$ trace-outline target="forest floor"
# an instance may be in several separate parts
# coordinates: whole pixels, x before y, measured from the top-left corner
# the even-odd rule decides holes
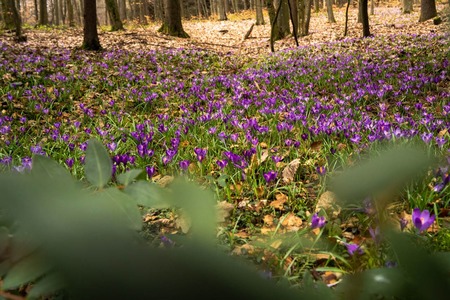
[[[190,35],[189,39],[176,38],[163,35],[157,32],[160,23],[151,23],[145,26],[132,22],[125,24],[126,31],[110,32],[108,27],[104,27],[99,33],[101,45],[105,48],[117,47],[129,50],[146,50],[184,48],[194,48],[214,50],[223,53],[229,52],[241,56],[253,57],[263,54],[270,53],[270,28],[268,16],[264,13],[266,25],[254,26],[249,38],[244,40],[245,35],[255,21],[254,13],[250,11],[245,11],[241,13],[228,15],[228,21],[218,21],[214,19],[202,20],[183,20],[184,29]],[[399,5],[376,7],[373,15],[369,15],[371,32],[374,36],[400,34],[426,34],[450,30],[448,22],[448,15],[443,10],[446,6],[438,3],[438,12],[444,22],[439,25],[434,25],[432,20],[419,23],[420,6],[415,5],[412,14],[402,14]],[[326,12],[322,10],[317,13],[312,12],[309,35],[298,39],[300,46],[306,46],[341,40],[344,39],[345,13],[345,7],[334,7],[335,23],[328,23]],[[73,48],[82,44],[82,28],[73,29],[65,28],[60,30],[29,30],[25,32],[28,37],[28,46],[61,48],[62,47]],[[358,38],[362,36],[362,25],[357,22],[357,8],[352,6],[349,8],[348,31],[347,38]],[[295,39],[291,36],[275,43],[275,50],[291,48],[295,47]]]

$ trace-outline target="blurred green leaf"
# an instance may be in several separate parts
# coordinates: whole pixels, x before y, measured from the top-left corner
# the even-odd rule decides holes
[[[217,181],[219,185],[219,186],[223,187],[223,188],[227,186],[227,182],[225,181],[230,177],[226,174],[221,174],[223,175],[220,175],[218,179],[217,180]]]
[[[0,258],[2,254],[6,249],[7,249],[10,243],[9,242],[10,238],[9,236],[9,232],[8,228],[2,226],[1,228],[0,226]]]
[[[38,298],[51,295],[56,292],[65,288],[65,284],[60,275],[52,273],[45,276],[41,279],[35,283],[33,285],[26,298]]]
[[[87,180],[93,185],[99,188],[103,187],[108,183],[112,176],[112,162],[105,147],[96,139],[93,138],[88,141],[88,145],[86,150],[85,165],[85,175]]]
[[[100,195],[106,199],[107,203],[112,210],[116,211],[117,215],[123,219],[125,223],[132,229],[136,230],[140,230],[142,227],[142,217],[137,205],[136,201],[124,193],[115,188],[109,188],[101,191]]]
[[[142,174],[143,170],[137,169],[132,169],[128,171],[117,176],[117,181],[121,184],[125,186],[127,186],[131,183],[141,174]]]
[[[51,266],[41,258],[36,255],[30,255],[17,263],[9,270],[3,281],[2,288],[6,290],[14,289],[32,281],[43,275],[50,270]]]
[[[32,159],[32,165],[31,174],[36,177],[45,176],[53,180],[58,181],[63,181],[67,183],[71,181],[75,183],[69,171],[52,159],[48,157],[40,155],[34,155]]]
[[[127,186],[124,190],[124,192],[134,199],[137,203],[139,205],[151,208],[167,208],[171,205],[167,201],[169,197],[168,193],[156,184],[145,181],[138,181],[134,183]]]
[[[378,153],[378,155],[361,164],[343,172],[344,173],[331,180],[331,185],[339,200],[345,203],[360,203],[367,197],[388,190],[397,190],[410,180],[426,175],[426,170],[435,162],[434,158],[429,155],[420,149],[412,146],[406,146],[402,145],[391,148]]]

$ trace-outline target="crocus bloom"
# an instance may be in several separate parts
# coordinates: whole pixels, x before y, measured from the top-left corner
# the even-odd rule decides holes
[[[228,163],[228,161],[224,160],[217,160],[217,162],[216,162],[220,169],[224,169]]]
[[[321,167],[317,167],[316,170],[319,175],[324,176],[326,173],[326,167],[324,166],[319,166]]]
[[[151,177],[155,174],[155,170],[156,171],[154,166],[146,166],[145,169],[147,174],[149,178],[153,178]]]
[[[412,220],[415,227],[421,232],[427,229],[433,224],[435,219],[435,215],[430,215],[430,213],[428,210],[420,211],[420,209],[419,208],[415,208],[412,213]]]
[[[189,160],[182,160],[184,161],[180,161],[179,164],[181,170],[186,171],[188,169],[190,162]]]
[[[319,217],[317,213],[316,213],[312,216],[311,221],[311,228],[313,229],[317,228],[321,228],[325,225],[326,221],[324,216]]]
[[[345,243],[345,245],[349,254],[353,256],[356,253],[361,255],[365,252],[364,251],[359,245],[351,243]]]
[[[196,155],[199,162],[202,162],[204,159],[206,155],[207,151],[207,149],[199,148],[195,148],[194,151]]]
[[[276,179],[277,175],[278,175],[277,172],[272,170],[268,172],[263,175],[265,180],[266,180],[267,184],[268,183]]]

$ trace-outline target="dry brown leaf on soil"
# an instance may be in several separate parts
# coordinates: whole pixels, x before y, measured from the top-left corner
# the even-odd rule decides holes
[[[294,178],[295,175],[301,162],[300,159],[297,158],[290,162],[289,163],[283,170],[282,173],[282,178],[285,183],[289,183],[293,182]]]
[[[298,231],[300,228],[303,222],[301,218],[297,216],[293,213],[291,212],[284,217],[282,221],[282,226],[288,231]]]
[[[280,210],[284,210],[284,203],[288,201],[288,197],[285,194],[279,193],[275,195],[276,199],[277,200],[272,201],[269,205],[274,208]]]
[[[234,205],[225,201],[221,201],[216,205],[217,211],[217,221],[220,222],[225,222],[230,215],[234,208]]]
[[[255,247],[249,244],[245,244],[243,245],[237,246],[232,250],[232,254],[235,255],[245,255],[249,254],[250,255],[254,253],[255,251]]]
[[[265,215],[263,218],[264,225],[270,227],[274,225],[274,217],[271,215]]]
[[[326,212],[328,216],[332,216],[333,218],[337,218],[341,211],[341,207],[336,203],[336,197],[334,193],[330,191],[325,191],[320,197],[317,203],[315,208],[315,212],[319,212],[322,209]]]
[[[175,177],[167,175],[163,177],[156,181],[156,183],[160,185],[161,187],[165,187],[171,183],[173,182],[174,178]]]

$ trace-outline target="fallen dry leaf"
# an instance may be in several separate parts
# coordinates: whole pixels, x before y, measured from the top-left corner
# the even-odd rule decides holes
[[[272,201],[269,205],[274,208],[280,210],[284,210],[284,204],[288,199],[288,197],[284,194],[280,193],[275,195],[276,199],[277,200]]]
[[[221,201],[216,205],[217,211],[217,221],[220,222],[225,222],[226,220],[230,215],[234,208],[234,205],[226,201]]]
[[[332,216],[333,218],[337,218],[341,211],[341,207],[336,203],[336,197],[334,193],[330,191],[327,191],[321,195],[317,203],[315,208],[315,212],[319,212],[322,208],[326,212],[328,216]]]
[[[249,244],[245,244],[243,245],[237,246],[232,250],[232,254],[235,255],[245,255],[250,254],[250,255],[254,253],[255,251],[255,247]]]
[[[283,169],[282,174],[282,178],[285,183],[291,183],[294,179],[294,177],[300,165],[300,159],[295,159],[292,161]]]
[[[155,182],[158,184],[162,187],[166,187],[168,185],[173,182],[174,178],[175,177],[167,175],[163,177],[157,181]]]
[[[282,225],[287,231],[295,231],[299,230],[303,222],[301,218],[297,216],[293,213],[291,212],[283,218]]]
[[[264,225],[270,227],[274,225],[274,217],[271,215],[265,215],[263,218]]]

